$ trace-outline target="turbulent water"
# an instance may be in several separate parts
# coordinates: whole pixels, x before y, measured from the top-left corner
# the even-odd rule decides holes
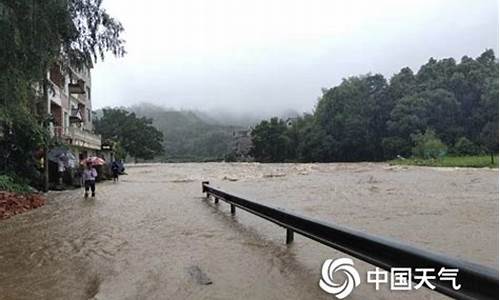
[[[118,184],[110,182],[98,184],[96,199],[84,199],[82,190],[51,192],[47,206],[0,222],[0,299],[333,299],[318,287],[322,262],[326,259],[347,256],[297,234],[292,244],[286,246],[284,229],[237,209],[235,217],[231,215],[227,204],[208,201],[201,195],[201,181],[206,180],[227,191],[318,219],[397,239],[428,249],[496,268],[498,264],[498,172],[493,170],[463,169],[446,169],[393,167],[385,164],[239,164],[208,163],[204,164],[158,164],[130,166]],[[351,299],[439,299],[444,297],[428,290],[408,292],[375,291],[373,285],[366,284],[362,274],[362,283],[351,295]],[[373,267],[354,259],[360,275]]]

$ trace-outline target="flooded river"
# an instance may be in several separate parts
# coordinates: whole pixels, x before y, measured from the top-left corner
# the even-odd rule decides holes
[[[318,287],[322,262],[326,259],[348,256],[299,235],[292,244],[286,246],[284,229],[237,209],[235,216],[231,216],[228,204],[206,201],[201,193],[201,180],[209,180],[213,185],[247,198],[287,209],[307,216],[407,242],[428,249],[496,268],[498,261],[498,171],[482,169],[446,169],[390,166],[385,164],[258,164],[195,163],[189,164],[157,164],[128,166],[128,175],[120,177],[120,183],[105,182],[98,185],[96,199],[84,199],[82,190],[50,192],[47,206],[0,222],[0,299],[333,299]],[[440,294],[425,290],[406,292],[375,291],[373,285],[366,284],[366,270],[374,267],[354,259],[363,283],[351,294],[350,299],[443,299]],[[213,284],[200,284],[196,277],[201,274]]]

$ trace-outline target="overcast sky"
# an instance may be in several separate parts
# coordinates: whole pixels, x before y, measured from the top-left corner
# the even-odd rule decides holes
[[[332,87],[340,83],[343,77],[368,73],[382,73],[388,78],[406,65],[415,71],[430,58],[454,57],[458,60],[464,55],[475,57],[488,48],[493,48],[498,55],[498,6],[496,0],[396,0],[392,1],[302,0],[145,0],[139,1],[105,0],[103,6],[124,25],[127,54],[124,58],[115,59],[110,56],[103,62],[97,64],[92,74],[94,108],[109,106],[126,106],[142,102],[150,102],[172,108],[195,109],[208,111],[222,109],[239,113],[252,112],[277,113],[291,108],[300,112],[312,110],[323,87]]]

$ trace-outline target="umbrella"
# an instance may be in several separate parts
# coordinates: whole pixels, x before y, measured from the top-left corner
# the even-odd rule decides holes
[[[51,161],[58,163],[61,161],[66,167],[70,167],[74,166],[77,160],[74,154],[68,149],[61,147],[57,147],[52,149],[48,152],[48,159]]]
[[[104,159],[100,158],[101,157],[91,156],[93,157],[89,157],[82,161],[81,163],[84,164],[89,162],[93,164],[92,165],[96,166],[97,165],[104,165],[106,163]]]

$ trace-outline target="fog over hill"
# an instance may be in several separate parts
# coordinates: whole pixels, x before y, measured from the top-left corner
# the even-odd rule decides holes
[[[213,116],[207,113],[184,110],[174,110],[155,105],[148,103],[143,103],[128,107],[118,107],[133,113],[141,117],[146,117],[152,119],[153,125],[163,133],[164,137],[163,145],[165,150],[165,155],[162,160],[173,161],[189,161],[222,160],[232,149],[233,131],[248,128],[255,121],[248,119],[244,121],[235,122],[244,125],[227,125],[231,123],[219,116]],[[96,112],[97,117],[102,116],[102,109]]]
[[[284,120],[304,114],[296,110],[289,109],[278,112],[271,111],[253,112],[237,112],[223,109],[211,110],[185,109],[178,109],[154,104],[147,102],[142,102],[128,107],[124,106],[113,107],[135,112],[136,114],[145,116],[150,118],[165,117],[164,113],[169,112],[166,114],[175,120],[181,116],[192,120],[197,119],[198,122],[202,122],[214,125],[222,125],[242,127],[252,127],[256,124],[265,119],[269,119],[273,117],[278,117]],[[98,109],[96,112],[97,118],[101,116],[102,109]]]
[[[233,132],[237,130],[248,130],[264,119],[268,119],[275,116],[272,112],[256,113],[238,113],[226,111],[215,110],[211,111],[191,110],[178,110],[144,102],[128,107],[115,107],[117,108],[132,112],[141,117],[152,119],[153,125],[163,133],[164,137],[163,145],[165,150],[165,155],[162,159],[169,161],[190,161],[223,160],[225,156],[233,150],[233,145],[234,141]],[[300,115],[294,110],[287,110],[277,115],[281,118],[284,119]],[[96,111],[96,118],[102,117],[102,108]]]
[[[243,113],[239,112],[232,112],[228,110],[208,110],[210,111],[195,110],[191,111],[194,113],[200,118],[205,121],[209,123],[217,124],[238,126],[247,127],[251,127],[263,120],[278,116],[279,118],[286,119],[291,117],[295,117],[301,115],[297,111],[290,109],[276,113],[271,111],[255,112],[247,112]]]

